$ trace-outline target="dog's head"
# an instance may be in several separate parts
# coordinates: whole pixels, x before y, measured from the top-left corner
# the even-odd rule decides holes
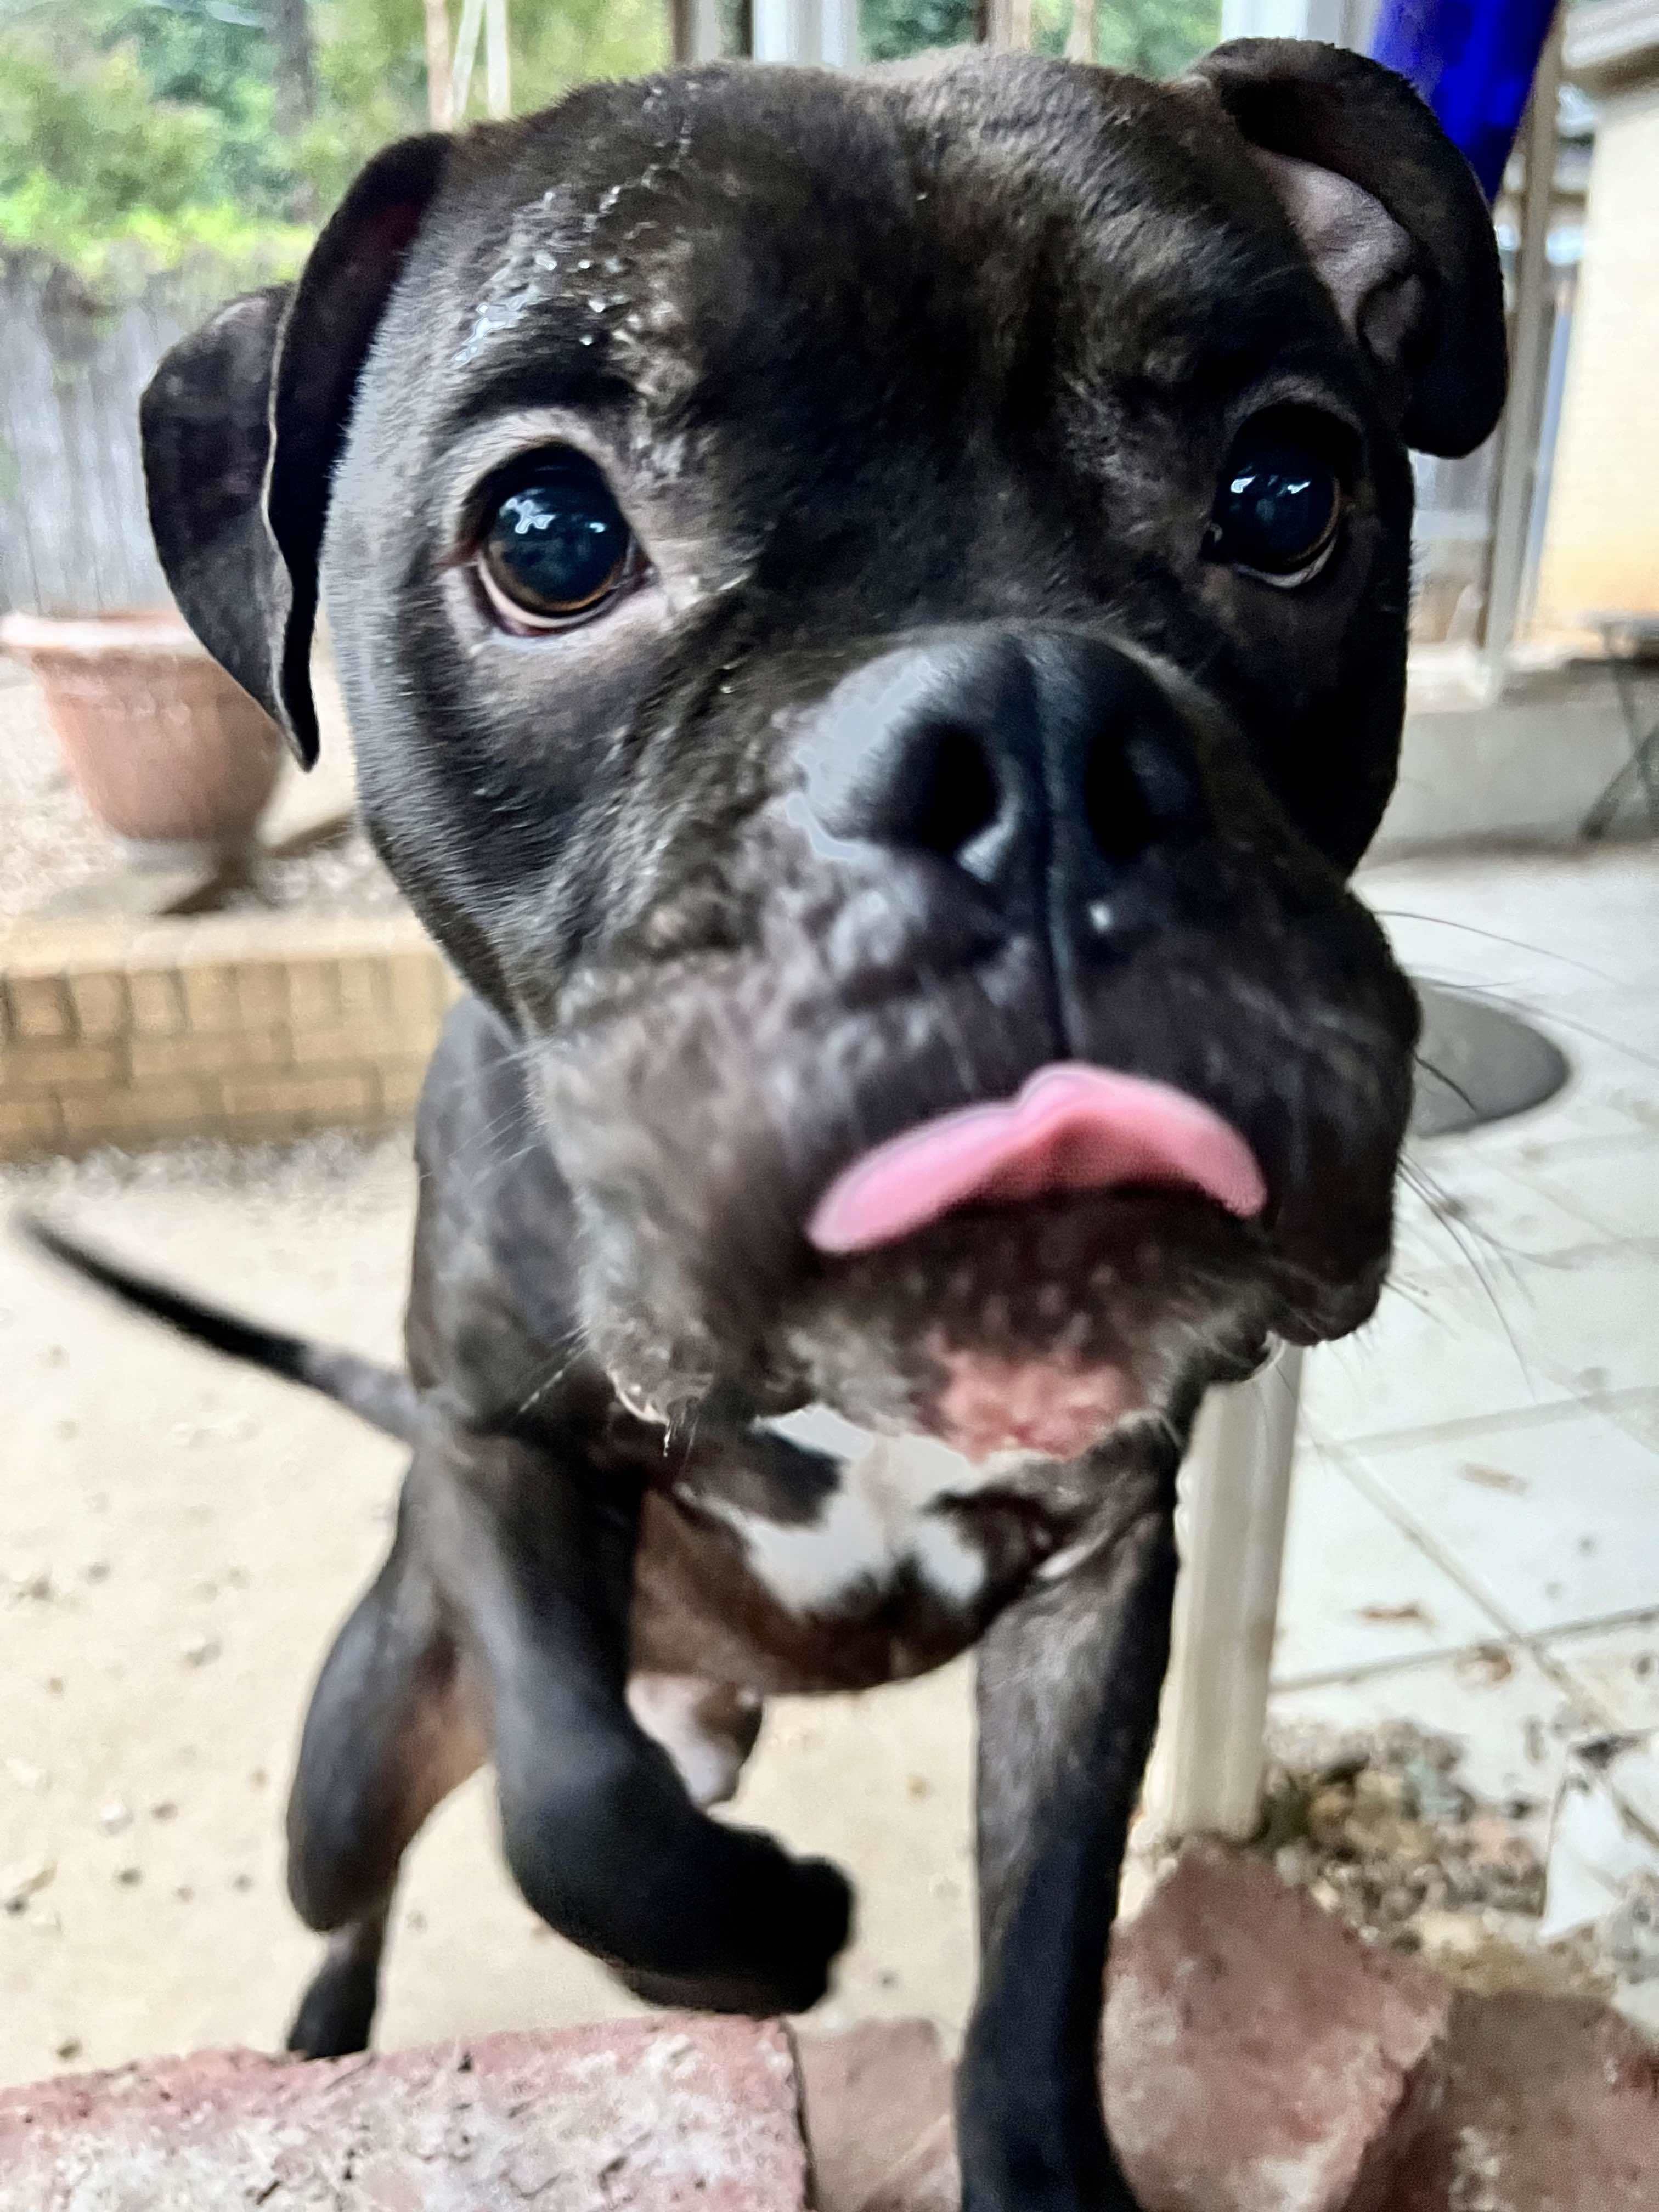
[[[1489,219],[1469,172],[1401,80],[1335,49],[1257,40],[1229,46],[1169,86],[1043,60],[971,57],[861,76],[726,67],[583,90],[544,117],[394,147],[369,167],[325,233],[297,288],[236,302],[163,364],[143,410],[154,521],[171,581],[208,647],[312,750],[307,657],[320,595],[357,737],[364,808],[389,865],[453,960],[515,1029],[581,1224],[580,1301],[589,1342],[629,1401],[667,1415],[719,1386],[772,1407],[822,1395],[856,1419],[1072,1455],[1137,1407],[1162,1412],[1279,1334],[1310,1341],[1355,1326],[1380,1287],[1415,1031],[1414,999],[1346,884],[1391,789],[1402,709],[1411,492],[1406,445],[1460,453],[1490,431],[1503,397],[1500,290]]]

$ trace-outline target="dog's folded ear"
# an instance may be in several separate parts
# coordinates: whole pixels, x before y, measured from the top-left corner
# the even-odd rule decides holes
[[[450,142],[431,134],[392,145],[366,167],[322,233],[296,285],[273,287],[235,299],[165,356],[140,403],[140,421],[150,521],[162,568],[186,620],[211,653],[280,723],[303,766],[315,760],[318,731],[307,667],[317,604],[317,570],[334,469],[342,448],[361,369],[389,296],[441,177]]]
[[[1346,323],[1394,392],[1402,435],[1412,447],[1449,457],[1472,451],[1493,428],[1504,402],[1506,371],[1501,273],[1490,213],[1473,172],[1408,82],[1380,64],[1335,46],[1290,40],[1247,38],[1218,46],[1181,82],[1208,87],[1249,145]]]

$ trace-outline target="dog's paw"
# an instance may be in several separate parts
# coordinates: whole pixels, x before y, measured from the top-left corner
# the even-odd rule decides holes
[[[619,1977],[632,1993],[648,2002],[667,2007],[768,2017],[809,2010],[828,1990],[831,1965],[849,1938],[853,1922],[853,1893],[844,1876],[827,1861],[783,1862],[757,1890],[750,1924],[749,1956],[723,1971],[696,1976],[671,1975],[635,1969],[619,1969]]]

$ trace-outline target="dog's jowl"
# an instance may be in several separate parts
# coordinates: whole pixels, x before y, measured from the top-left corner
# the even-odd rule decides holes
[[[1390,793],[1403,703],[1412,446],[1457,454],[1491,430],[1504,388],[1499,283],[1489,218],[1471,175],[1400,80],[1332,48],[1239,42],[1167,86],[1052,61],[971,56],[855,75],[722,67],[581,90],[546,116],[392,147],[360,178],[295,285],[236,302],[166,359],[143,406],[152,516],[168,577],[204,642],[312,755],[312,628],[325,610],[378,846],[471,991],[449,1022],[422,1099],[407,1378],[252,1330],[91,1261],[173,1321],[338,1395],[413,1446],[392,1554],[329,1656],[307,1720],[289,1821],[293,1899],[331,1944],[292,2033],[309,2054],[364,2043],[398,1855],[443,1793],[492,1761],[512,1870],[535,1909],[653,1998],[756,2011],[811,2005],[849,1927],[842,1877],[704,1809],[733,1789],[767,1694],[879,1684],[979,1644],[981,1980],[958,2078],[966,2197],[975,2212],[1130,2206],[1102,2123],[1095,2054],[1115,1875],[1167,1655],[1175,1471],[1205,1388],[1364,1320],[1384,1275],[1417,1012],[1378,930],[1345,886]]]

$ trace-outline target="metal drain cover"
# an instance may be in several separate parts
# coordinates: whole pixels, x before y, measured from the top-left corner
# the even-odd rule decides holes
[[[1417,986],[1424,1017],[1410,1127],[1416,1139],[1455,1133],[1510,1116],[1545,1102],[1563,1086],[1571,1070],[1566,1058],[1552,1042],[1514,1016],[1477,1000],[1425,985]]]

